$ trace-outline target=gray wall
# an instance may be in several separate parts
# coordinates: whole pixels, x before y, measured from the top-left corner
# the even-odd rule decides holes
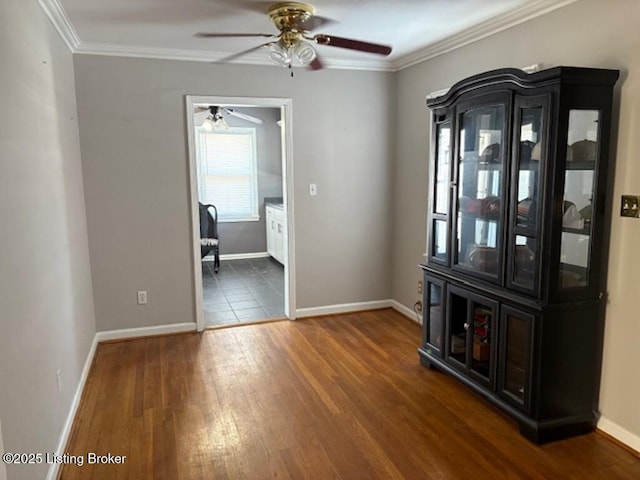
[[[298,308],[368,301],[390,298],[389,252],[391,233],[389,229],[391,191],[390,168],[392,116],[386,115],[393,103],[394,74],[335,70],[315,72],[296,70],[294,78],[283,68],[78,55],[74,57],[97,330],[107,330],[195,321],[185,110],[185,94],[200,95],[293,98],[292,120],[294,181],[296,287]],[[139,289],[149,290],[149,305],[137,307],[135,292]],[[318,184],[318,196],[308,197],[308,183]]]
[[[397,90],[398,134],[395,169],[392,280],[393,298],[408,306],[416,300],[416,283],[420,277],[418,263],[423,262],[426,245],[428,130],[428,115],[424,98],[428,93],[444,88],[469,75],[499,67],[518,67],[538,63],[548,66],[571,65],[622,69],[622,75],[617,87],[620,98],[614,212],[618,210],[621,193],[640,194],[640,164],[637,160],[638,132],[640,125],[640,37],[638,30],[640,3],[634,0],[582,0],[557,11],[399,72]],[[600,408],[606,420],[623,427],[635,435],[640,435],[640,417],[637,413],[637,402],[640,397],[640,376],[628,369],[640,363],[640,330],[637,313],[638,277],[640,270],[640,251],[637,247],[637,239],[640,234],[640,221],[614,216],[611,227],[611,254],[609,266],[609,303],[607,309],[604,360]]]
[[[266,252],[266,229],[264,199],[272,197],[283,197],[281,130],[276,122],[280,119],[280,108],[244,108],[232,107],[234,111],[247,114],[264,120],[264,124],[260,125],[251,123],[233,116],[225,115],[225,119],[229,126],[244,127],[254,127],[256,130],[259,210],[260,220],[252,222],[231,222],[219,224],[220,248],[221,255],[230,254],[257,253]],[[203,116],[198,116],[199,120]]]
[[[0,5],[0,90],[2,96],[0,122],[0,409],[4,447],[9,452],[51,452],[55,449],[95,333],[75,95],[72,56],[35,1],[2,1]],[[45,478],[48,465],[25,466],[7,466],[10,480]],[[62,374],[62,390],[58,394],[56,378],[58,368]]]

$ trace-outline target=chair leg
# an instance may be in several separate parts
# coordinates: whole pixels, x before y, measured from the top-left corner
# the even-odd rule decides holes
[[[214,254],[214,271],[217,275],[219,269],[220,261],[219,256],[219,252],[218,248],[216,248]]]

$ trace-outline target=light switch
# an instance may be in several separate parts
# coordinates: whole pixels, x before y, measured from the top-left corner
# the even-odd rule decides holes
[[[312,196],[316,196],[317,194],[317,185],[313,183],[309,184],[309,195]]]

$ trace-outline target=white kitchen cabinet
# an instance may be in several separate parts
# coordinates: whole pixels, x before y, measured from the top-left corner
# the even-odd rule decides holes
[[[284,210],[280,207],[270,205],[266,205],[266,228],[267,252],[275,259],[283,265],[285,261],[284,256]]]

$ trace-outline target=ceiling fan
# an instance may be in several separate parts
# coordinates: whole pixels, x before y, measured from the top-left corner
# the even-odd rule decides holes
[[[312,44],[337,47],[387,56],[393,49],[389,46],[325,34],[319,33],[312,36],[311,32],[321,26],[332,22],[332,20],[315,15],[315,9],[310,5],[298,2],[278,2],[270,5],[267,10],[268,15],[278,30],[278,34],[256,33],[196,33],[197,37],[208,38],[261,37],[273,39],[267,42],[229,56],[218,61],[227,62],[262,48],[270,46],[269,55],[270,59],[280,66],[291,68],[294,61],[312,70],[317,70],[324,67]]]
[[[223,113],[227,115],[236,117],[260,125],[264,124],[264,120],[244,113],[238,112],[230,108],[218,106],[199,106],[194,108],[194,113],[196,114],[205,112],[209,112],[209,114],[202,123],[202,127],[207,131],[211,131],[215,129],[221,129],[225,130],[229,128],[228,124],[224,118]]]

